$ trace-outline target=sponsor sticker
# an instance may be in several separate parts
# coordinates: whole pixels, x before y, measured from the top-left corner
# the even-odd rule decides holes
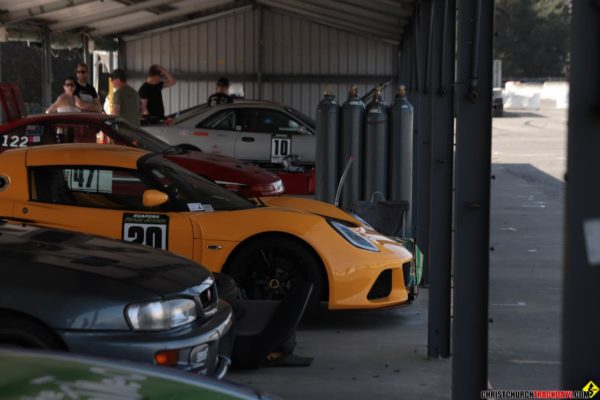
[[[141,244],[166,250],[168,249],[168,231],[169,219],[168,215],[162,214],[124,213],[123,220],[122,238],[125,241]]]

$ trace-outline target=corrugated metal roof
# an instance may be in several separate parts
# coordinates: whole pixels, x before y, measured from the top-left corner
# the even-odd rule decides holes
[[[140,34],[147,31],[212,15],[249,6],[261,6],[301,16],[326,26],[347,30],[388,41],[399,42],[404,28],[413,14],[415,0],[160,0],[25,0],[21,1],[9,0],[0,0],[0,27],[4,26],[12,30],[29,29],[33,26],[47,26],[51,32],[68,32],[77,33],[86,32],[93,37]]]

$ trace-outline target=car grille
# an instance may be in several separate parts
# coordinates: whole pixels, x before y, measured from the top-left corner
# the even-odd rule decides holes
[[[390,295],[392,288],[392,269],[387,269],[382,271],[377,279],[373,285],[367,296],[367,300],[373,300],[387,297]]]
[[[210,316],[216,313],[217,309],[218,301],[218,296],[215,282],[213,281],[211,285],[207,288],[200,292],[198,295],[199,302],[204,316]]]

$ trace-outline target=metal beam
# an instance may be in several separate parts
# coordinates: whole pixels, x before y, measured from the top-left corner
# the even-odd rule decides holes
[[[600,260],[598,256],[600,225],[600,191],[596,185],[600,177],[600,159],[597,152],[600,147],[600,77],[598,73],[600,66],[600,3],[591,1],[574,1],[572,7],[570,91],[569,98],[568,149],[565,218],[565,243],[563,279],[562,340],[562,389],[582,389],[591,379],[600,386],[600,341],[600,320],[598,316],[598,284],[600,280]]]
[[[48,27],[53,31],[67,31],[72,29],[85,27],[89,24],[95,22],[105,20],[130,14],[138,11],[170,4],[182,1],[183,0],[147,0],[142,2],[132,4],[83,17],[51,24]]]
[[[433,0],[435,5],[433,23],[433,49],[430,69],[432,85],[432,126],[430,170],[431,174],[430,192],[431,200],[430,216],[429,271],[428,332],[428,357],[432,359],[450,357],[450,340],[452,240],[452,201],[454,141],[454,74],[455,52],[455,0]]]
[[[406,6],[398,7],[398,3],[384,4],[379,4],[376,2],[371,2],[363,0],[337,0],[338,3],[347,4],[351,4],[358,7],[363,9],[376,11],[388,15],[392,15],[396,17],[404,18],[408,18],[413,16],[414,12],[414,6]]]
[[[129,21],[116,25],[112,24],[106,27],[94,29],[89,34],[96,36],[101,36],[134,30],[140,28],[154,25],[158,23],[165,22],[171,19],[177,18],[192,14],[233,2],[235,0],[197,0],[197,2],[191,6],[183,7],[176,10],[166,12],[161,14],[148,16],[147,18],[141,18],[134,21]],[[216,11],[215,15],[219,13]]]
[[[179,23],[173,23],[149,30],[138,33],[133,33],[128,35],[120,36],[120,38],[126,42],[129,41],[136,40],[150,36],[157,33],[170,31],[205,22],[221,18],[225,16],[233,15],[243,13],[252,9],[253,7],[248,0],[234,0],[236,1],[227,7],[219,7],[220,12],[215,12],[214,9],[207,11],[205,15],[199,16],[196,12],[196,17]]]
[[[258,94],[257,99],[262,100],[263,98],[263,77],[264,49],[264,36],[265,28],[264,13],[264,9],[262,6],[258,6],[258,27],[257,50],[258,55],[257,64],[257,90]]]
[[[88,3],[100,1],[98,0],[60,0],[45,4],[32,6],[28,8],[10,12],[4,14],[0,14],[0,22],[5,24],[14,23],[30,19],[42,17],[45,14]]]
[[[49,31],[47,27],[42,27],[42,103],[44,107],[48,107],[52,102],[52,78],[51,45],[50,35]]]
[[[290,14],[302,16],[314,22],[327,26],[361,35],[372,37],[377,40],[384,41],[391,44],[397,45],[399,42],[401,30],[399,34],[392,34],[368,27],[360,26],[333,18],[325,17],[318,13],[308,12],[282,4],[277,0],[257,0],[258,3],[277,9],[289,12]]]
[[[278,8],[306,16],[312,19],[326,20],[345,25],[349,28],[358,30],[369,31],[380,36],[385,37],[398,39],[402,32],[401,28],[396,26],[383,24],[366,24],[365,19],[358,15],[347,13],[335,12],[331,15],[325,13],[323,8],[319,5],[314,5],[298,0],[258,0],[257,3],[262,3],[274,8]]]
[[[488,357],[489,250],[490,204],[492,64],[494,1],[457,0],[458,15],[457,66],[456,99],[455,202],[454,206],[455,228],[453,248],[454,252],[454,297],[453,330],[452,396],[453,400],[480,399],[480,391],[487,389]]]
[[[417,221],[416,240],[419,247],[424,252],[423,267],[423,283],[427,285],[429,281],[429,267],[430,251],[429,247],[430,237],[430,208],[431,170],[430,165],[431,155],[432,115],[433,111],[432,107],[431,72],[431,57],[433,40],[431,33],[433,26],[432,16],[433,0],[421,0],[419,12],[419,28],[416,33],[419,37],[419,50],[420,66],[418,87],[419,97],[418,130],[417,181],[417,201],[418,205],[416,217]]]
[[[398,25],[403,26],[407,24],[407,20],[403,19],[399,21],[397,17],[385,13],[384,10],[374,11],[370,9],[362,7],[357,7],[350,4],[346,4],[331,0],[302,0],[301,3],[316,5],[319,8],[324,12],[327,10],[333,11],[333,16],[348,15],[357,16],[363,19],[363,24],[368,24],[367,20],[377,24],[379,27],[386,25],[392,29]]]
[[[394,78],[393,76],[383,75],[322,75],[320,74],[286,75],[262,74],[262,82],[277,83],[284,83],[288,82],[297,83],[348,83],[367,84],[383,82]],[[224,75],[221,73],[190,73],[182,72],[177,74],[177,79],[181,81],[215,81]],[[257,82],[259,77],[258,74],[227,74],[228,78],[233,81],[253,81]],[[148,75],[146,71],[128,71],[128,76],[132,79],[139,79],[144,78]]]

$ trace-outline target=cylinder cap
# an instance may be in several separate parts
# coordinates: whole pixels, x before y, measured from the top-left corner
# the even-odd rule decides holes
[[[382,90],[381,86],[377,86],[374,96],[374,100],[381,100],[382,96]]]
[[[323,95],[326,96],[334,96],[334,92],[332,87],[328,86],[324,88]]]
[[[399,85],[397,91],[397,95],[400,96],[406,96],[407,92],[406,86],[404,85]]]
[[[356,85],[352,85],[349,91],[349,96],[357,96],[358,92],[358,86]]]

